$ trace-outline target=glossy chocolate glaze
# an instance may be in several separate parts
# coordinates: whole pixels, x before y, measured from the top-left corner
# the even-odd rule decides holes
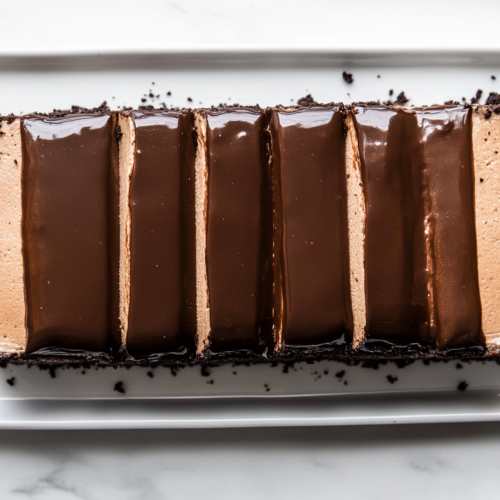
[[[475,346],[484,346],[484,337],[481,330],[481,309],[478,286],[477,259],[474,208],[474,188],[472,160],[471,109],[459,106],[426,108],[417,112],[418,121],[422,129],[424,159],[431,207],[431,223],[433,230],[432,250],[434,266],[434,304],[437,335],[436,340],[438,349],[461,348]]]
[[[314,107],[290,111],[271,110],[271,126],[275,212],[275,324],[282,329],[282,347],[308,347],[331,343],[342,343],[352,335],[352,312],[350,300],[345,167],[345,140],[343,114],[334,107]]]
[[[427,291],[430,274],[426,269],[426,255],[424,199],[426,188],[424,180],[424,164],[420,131],[414,111],[383,107],[358,107],[354,115],[358,138],[362,174],[366,203],[365,265],[367,322],[366,327],[367,342],[381,340],[398,345],[431,343],[429,300]]]
[[[58,118],[24,117],[22,125],[23,151],[23,250],[24,254],[28,335],[27,354],[40,351],[45,354],[110,353],[119,346],[117,288],[117,267],[118,257],[116,208],[117,204],[116,147],[114,136],[114,117],[107,114],[79,114]]]
[[[155,111],[148,113],[132,112],[136,133],[135,162],[131,179],[129,203],[131,214],[130,257],[130,296],[129,325],[126,342],[128,352],[133,356],[170,355],[181,355],[187,353],[194,343],[196,328],[194,297],[194,177],[194,168],[193,113]]]
[[[209,349],[211,353],[247,350],[262,354],[272,346],[272,186],[267,151],[267,119],[265,111],[251,108],[234,108],[225,110],[207,112],[208,207],[206,256],[209,292],[211,331]]]

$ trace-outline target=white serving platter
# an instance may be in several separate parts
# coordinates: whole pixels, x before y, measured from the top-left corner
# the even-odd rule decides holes
[[[401,369],[392,362],[375,369],[323,360],[313,364],[300,363],[285,369],[283,365],[221,366],[202,374],[200,367],[186,367],[173,374],[169,368],[69,368],[56,370],[54,379],[50,372],[24,366],[10,366],[0,371],[0,428],[94,428],[169,428],[326,425],[472,421],[500,420],[500,367],[496,362],[438,363],[426,365],[421,360]],[[123,54],[30,56],[26,55],[0,55],[0,114],[64,109],[74,104],[91,107],[105,100],[115,109],[119,106],[137,106],[149,91],[161,97],[147,100],[147,104],[198,107],[222,103],[259,104],[263,106],[295,103],[298,98],[310,93],[320,102],[388,100],[391,88],[396,96],[403,90],[411,103],[417,105],[472,98],[480,88],[486,97],[490,91],[500,91],[500,51],[391,52],[335,51],[262,51],[167,52]],[[354,83],[350,86],[341,79],[344,69],[354,74]],[[122,382],[125,393],[114,391],[116,382]],[[456,390],[462,382],[468,383],[465,391]],[[5,382],[14,378],[14,386]]]

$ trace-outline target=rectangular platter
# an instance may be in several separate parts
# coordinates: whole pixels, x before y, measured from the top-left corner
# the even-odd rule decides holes
[[[500,420],[500,367],[495,360],[467,362],[457,361],[425,363],[418,361],[403,367],[394,362],[348,365],[334,361],[288,364],[231,365],[203,368],[196,366],[172,370],[166,367],[98,368],[90,366],[50,369],[9,365],[0,371],[0,428],[171,428],[369,424]],[[203,107],[222,103],[257,104],[264,106],[295,104],[298,99],[310,93],[318,102],[388,101],[391,88],[396,96],[403,90],[412,104],[419,105],[472,98],[480,88],[486,96],[500,87],[500,52],[379,52],[347,51],[340,53],[327,51],[277,52],[178,52],[84,55],[0,56],[0,110],[2,114],[65,109],[74,104],[91,107],[106,100],[111,107],[140,105],[143,98],[155,105]],[[344,70],[353,73],[354,83],[349,85],[341,78]],[[147,98],[150,92],[159,98]]]

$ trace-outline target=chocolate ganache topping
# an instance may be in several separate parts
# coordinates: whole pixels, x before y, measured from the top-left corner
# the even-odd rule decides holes
[[[74,114],[58,118],[24,117],[22,124],[24,166],[23,177],[23,250],[24,255],[28,337],[27,353],[41,352],[45,354],[110,353],[119,346],[117,290],[118,237],[117,228],[117,181],[115,160],[114,117],[108,114]]]
[[[246,350],[264,354],[272,345],[272,191],[270,170],[267,149],[267,119],[266,112],[257,108],[230,108],[206,113],[207,124],[208,202],[206,255],[209,290],[211,335],[209,349],[211,353]]]
[[[344,343],[352,335],[352,312],[350,300],[347,224],[345,142],[343,114],[338,108],[331,106],[320,106],[293,110],[275,109],[271,111],[271,136],[272,140],[275,223],[274,249],[275,255],[275,324],[278,330],[278,342],[284,347],[311,347],[325,344]]]
[[[135,111],[131,114],[135,127],[135,157],[131,179],[129,204],[131,216],[130,251],[130,302],[128,330],[126,342],[128,351],[132,356],[171,355],[179,356],[186,353],[193,346],[196,333],[196,324],[194,298],[194,231],[194,163],[193,112],[174,112],[158,111],[146,113]]]

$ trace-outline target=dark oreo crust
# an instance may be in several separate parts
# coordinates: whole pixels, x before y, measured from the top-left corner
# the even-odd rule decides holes
[[[278,354],[250,355],[246,352],[231,352],[214,355],[210,354],[200,358],[189,356],[182,357],[164,356],[151,357],[137,360],[128,356],[126,349],[122,348],[115,357],[82,355],[70,356],[45,356],[9,354],[0,355],[0,367],[5,368],[8,364],[20,365],[37,366],[42,369],[51,370],[55,367],[65,366],[77,368],[95,366],[99,367],[162,366],[169,366],[174,369],[186,366],[215,366],[231,363],[247,365],[261,363],[268,363],[272,364],[283,363],[287,364],[303,362],[310,363],[323,360],[329,360],[341,362],[351,365],[356,365],[360,363],[367,367],[373,368],[391,361],[399,366],[405,366],[419,360],[423,360],[427,365],[431,362],[446,362],[456,360],[463,362],[478,361],[493,361],[500,364],[500,353],[488,349],[480,348],[455,349],[447,351],[437,351],[420,347],[416,345],[405,347],[389,346],[382,343],[375,343],[362,346],[357,351],[346,345],[341,346],[337,345],[307,348],[286,348]]]

